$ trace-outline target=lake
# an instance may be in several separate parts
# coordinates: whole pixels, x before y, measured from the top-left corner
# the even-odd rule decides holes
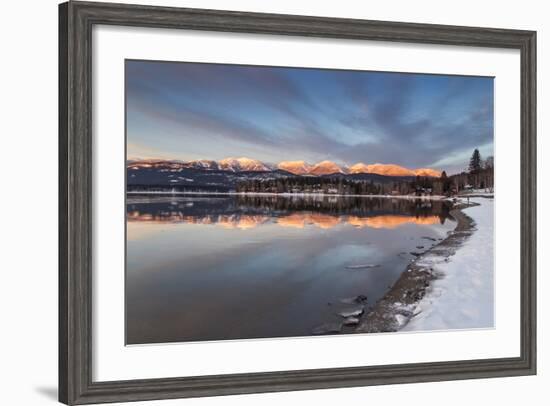
[[[275,337],[308,336],[319,331],[319,326],[342,321],[340,313],[363,306],[365,311],[384,295],[417,253],[427,250],[454,229],[456,223],[449,215],[450,206],[447,202],[417,199],[331,196],[187,195],[127,195],[126,344],[136,344]],[[342,328],[342,333],[353,333],[353,327]]]

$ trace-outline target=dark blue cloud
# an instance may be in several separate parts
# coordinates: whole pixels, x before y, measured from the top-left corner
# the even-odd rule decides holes
[[[249,156],[269,162],[291,159],[303,159],[313,162],[324,159],[331,159],[343,164],[384,162],[412,167],[437,166],[444,169],[458,169],[466,165],[467,152],[481,146],[484,154],[493,154],[493,78],[333,70],[166,62],[126,61],[127,111],[129,157],[133,154],[132,145],[145,146],[177,159],[192,159],[201,158],[218,159],[228,156]]]

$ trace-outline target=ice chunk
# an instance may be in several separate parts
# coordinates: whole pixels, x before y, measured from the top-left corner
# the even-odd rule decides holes
[[[357,325],[359,322],[359,318],[353,317],[349,317],[344,320],[344,325],[349,326]]]
[[[356,265],[347,265],[346,268],[349,269],[366,269],[377,268],[381,266],[382,265],[376,264],[378,265],[370,264],[358,264]]]
[[[339,315],[345,318],[352,317],[356,317],[361,315],[362,313],[363,315],[364,309],[362,305],[361,307],[353,308],[345,310],[340,312]]]

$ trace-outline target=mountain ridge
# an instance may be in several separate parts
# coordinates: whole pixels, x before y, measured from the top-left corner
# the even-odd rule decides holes
[[[314,164],[310,164],[303,160],[289,161],[282,161],[275,165],[270,165],[258,160],[244,157],[230,157],[217,161],[204,159],[187,161],[163,159],[151,159],[129,160],[126,165],[129,170],[152,168],[163,170],[191,169],[235,172],[270,172],[281,170],[295,175],[308,176],[306,175],[319,176],[337,174],[373,174],[394,177],[411,177],[415,176],[428,177],[440,177],[442,172],[431,168],[410,169],[396,164],[384,164],[380,163],[368,164],[361,162],[348,166],[339,165],[332,161],[326,160]]]

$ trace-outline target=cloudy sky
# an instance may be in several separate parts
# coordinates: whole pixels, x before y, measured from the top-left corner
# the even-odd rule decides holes
[[[243,66],[237,65],[136,61],[126,61],[127,121],[127,158],[214,159],[245,156],[273,164],[283,160],[303,160],[313,163],[327,159],[346,165],[357,163],[391,163],[411,168],[432,167],[454,173],[465,168],[474,148],[479,148],[482,156],[493,155],[493,78],[292,68]]]

